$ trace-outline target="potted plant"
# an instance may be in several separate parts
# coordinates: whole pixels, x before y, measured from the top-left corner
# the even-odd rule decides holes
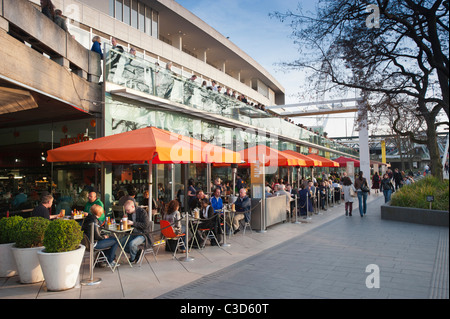
[[[0,277],[11,277],[17,275],[17,267],[12,253],[11,248],[14,243],[14,235],[17,231],[17,227],[19,223],[23,220],[23,216],[15,216],[11,217],[5,217],[0,220]]]
[[[83,237],[83,233],[79,224],[74,220],[66,220],[58,219],[51,222],[45,231],[43,244],[45,248],[38,252],[38,256],[44,276],[46,284],[48,290],[57,291],[69,289],[73,288],[76,284],[78,276],[86,247],[80,244]]]
[[[45,231],[50,222],[49,220],[41,217],[30,217],[22,220],[18,225],[17,231],[15,235],[15,244],[11,248],[16,263],[20,278],[20,282],[26,284],[40,282],[44,280],[42,270],[37,255],[37,251],[43,249],[43,240]]]

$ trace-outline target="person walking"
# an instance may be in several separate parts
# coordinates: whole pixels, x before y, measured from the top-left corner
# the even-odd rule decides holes
[[[372,189],[374,189],[376,194],[379,192],[380,184],[380,175],[379,177],[378,172],[375,172],[375,173],[372,178]]]
[[[367,210],[367,198],[370,191],[366,178],[363,177],[363,173],[361,170],[359,173],[359,177],[355,179],[355,188],[357,192],[357,195],[359,204],[359,208],[360,216],[362,217],[366,214]]]
[[[344,197],[345,207],[345,217],[352,216],[353,202],[353,198],[356,194],[356,190],[350,178],[348,177],[344,177],[343,180],[343,186],[342,188]]]
[[[380,189],[383,193],[385,201],[385,203],[389,202],[392,194],[394,191],[394,187],[388,174],[386,173],[385,173],[382,180],[381,181],[380,185]]]

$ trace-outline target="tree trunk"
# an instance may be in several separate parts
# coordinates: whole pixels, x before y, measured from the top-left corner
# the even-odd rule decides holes
[[[440,154],[437,137],[436,128],[435,129],[434,119],[430,119],[426,116],[427,128],[427,146],[429,151],[431,163],[431,174],[436,177],[440,180],[443,180],[443,167],[441,161]]]

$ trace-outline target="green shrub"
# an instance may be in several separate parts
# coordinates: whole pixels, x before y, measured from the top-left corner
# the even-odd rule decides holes
[[[64,252],[74,250],[78,248],[83,237],[83,233],[79,224],[74,220],[64,220],[59,219],[52,221],[45,231],[44,239],[43,243],[45,247],[45,252],[49,253]]]
[[[17,232],[15,238],[15,246],[18,248],[30,248],[39,247],[43,246],[43,240],[45,231],[50,222],[49,220],[41,217],[30,217],[22,220],[18,225]]]
[[[396,191],[392,196],[391,201],[392,206],[420,208],[429,209],[429,202],[426,201],[426,197],[430,195],[434,196],[434,201],[431,209],[449,211],[449,181],[447,180],[441,181],[435,177],[429,176],[412,184],[403,186],[400,190]]]
[[[11,217],[5,217],[1,219],[0,220],[0,244],[4,244],[13,243],[15,240],[15,235],[17,232],[18,224],[23,220],[23,216],[13,216]]]

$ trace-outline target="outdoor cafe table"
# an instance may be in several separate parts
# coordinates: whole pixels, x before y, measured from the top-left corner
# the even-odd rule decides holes
[[[121,251],[118,258],[117,259],[118,262],[123,254],[131,268],[133,266],[132,265],[125,251],[125,248],[130,238],[131,234],[133,230],[133,227],[128,226],[127,229],[121,230],[116,229],[112,228],[103,228],[102,231],[106,233],[112,233],[115,237],[118,242]],[[122,246],[120,239],[120,238],[125,237],[126,237],[126,239],[124,245]],[[118,265],[118,263],[117,262],[112,270],[114,272]]]
[[[195,236],[198,229],[200,223],[200,219],[198,219],[194,217],[188,213],[185,213],[185,214],[181,220],[182,223],[186,223],[186,214],[188,214],[189,227],[190,228],[185,231],[188,232],[189,230],[192,235],[191,243],[189,247],[189,243],[186,243],[187,249],[191,250],[194,242],[194,239],[197,244],[197,247],[200,247],[196,236]]]

